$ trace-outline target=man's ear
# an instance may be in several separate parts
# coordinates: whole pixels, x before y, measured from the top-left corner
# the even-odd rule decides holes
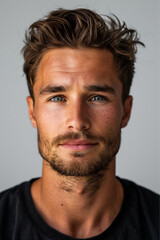
[[[27,100],[28,108],[29,116],[33,127],[36,128],[37,128],[37,125],[35,117],[34,109],[34,105],[33,98],[29,96],[25,99]]]
[[[121,128],[122,128],[126,127],[130,118],[132,106],[133,101],[133,97],[132,96],[128,96],[125,101],[124,104],[124,110],[121,124]]]

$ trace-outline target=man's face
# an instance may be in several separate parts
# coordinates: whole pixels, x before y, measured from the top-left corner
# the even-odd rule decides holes
[[[122,105],[122,85],[117,76],[112,55],[108,50],[86,49],[76,49],[64,48],[51,50],[45,53],[39,65],[33,90],[35,99],[34,104],[31,97],[27,98],[29,109],[29,113],[33,126],[37,128],[38,132],[38,144],[40,153],[43,158],[50,163],[53,169],[63,175],[76,176],[87,176],[97,173],[102,170],[106,169],[110,161],[114,159],[120,145],[120,131],[122,127],[126,126],[130,115],[131,105],[132,100],[130,96]]]

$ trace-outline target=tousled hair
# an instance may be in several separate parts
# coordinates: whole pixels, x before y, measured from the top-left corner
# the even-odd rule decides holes
[[[38,67],[43,56],[49,49],[69,47],[74,49],[85,48],[107,49],[113,54],[116,70],[123,87],[122,99],[123,101],[128,97],[133,78],[135,69],[135,55],[137,51],[137,44],[145,45],[139,41],[139,38],[136,30],[127,28],[125,22],[121,23],[115,15],[111,16],[101,16],[94,12],[88,9],[78,9],[72,10],[60,9],[55,11],[50,12],[48,16],[32,24],[26,33],[25,40],[25,45],[22,50],[24,58],[24,65],[23,69],[26,76],[29,92],[32,98],[34,99],[33,88]]]

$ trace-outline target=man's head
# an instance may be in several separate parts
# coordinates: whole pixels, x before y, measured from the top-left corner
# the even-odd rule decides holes
[[[102,18],[101,16],[90,10],[86,9],[66,10],[61,9],[56,11],[52,11],[46,18],[38,21],[31,25],[26,37],[26,43],[23,49],[24,57],[24,71],[26,75],[29,91],[32,98],[34,99],[33,86],[35,82],[35,78],[38,67],[43,55],[50,49],[63,48],[67,47],[75,49],[89,48],[106,49],[113,53],[116,70],[119,78],[123,86],[122,98],[123,102],[129,94],[130,88],[134,73],[135,54],[137,50],[136,45],[139,43],[143,45],[138,39],[136,30],[128,29],[125,23],[121,24],[117,17],[106,17]]]
[[[125,25],[121,26],[120,22],[116,18],[116,21],[110,18],[108,24],[98,15],[89,10],[81,9],[77,10],[62,10],[51,12],[47,19],[35,23],[31,26],[24,52],[25,63],[24,70],[26,74],[31,97],[27,97],[30,118],[33,126],[37,128],[38,132],[38,139],[39,151],[44,160],[50,163],[52,168],[63,175],[76,176],[90,176],[108,168],[108,164],[114,159],[119,149],[120,143],[120,135],[121,129],[127,125],[130,115],[132,103],[132,97],[128,95],[134,71],[135,54],[138,41],[137,35],[134,30],[128,30]]]

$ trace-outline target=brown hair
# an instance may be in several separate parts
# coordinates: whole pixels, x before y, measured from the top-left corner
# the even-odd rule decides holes
[[[139,40],[136,30],[128,29],[124,22],[121,24],[118,18],[113,15],[112,17],[106,16],[102,17],[93,11],[86,9],[80,9],[70,10],[60,9],[55,11],[50,12],[48,16],[43,19],[36,22],[31,25],[28,32],[26,33],[24,49],[22,49],[25,61],[23,70],[26,75],[29,91],[32,98],[34,98],[33,87],[35,80],[35,75],[41,59],[45,52],[50,49],[66,47],[75,48],[90,48],[107,49],[113,53],[118,76],[123,86],[123,94],[122,98],[123,102],[129,94],[134,72],[135,55],[137,51],[137,44],[145,45]]]

